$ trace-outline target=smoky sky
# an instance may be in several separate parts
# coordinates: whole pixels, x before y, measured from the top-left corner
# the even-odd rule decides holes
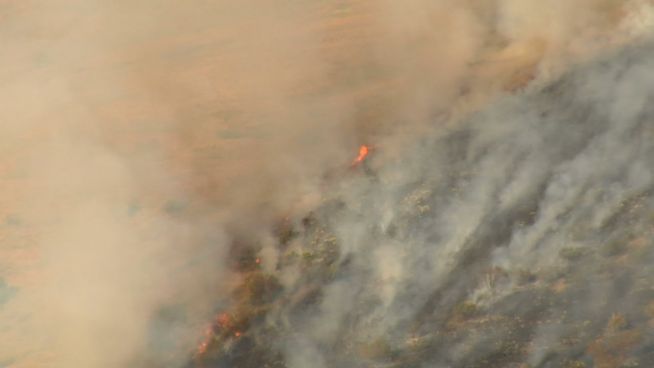
[[[492,326],[478,334],[447,336],[451,311],[462,305],[500,318],[508,314],[558,315],[565,311],[575,321],[590,320],[593,338],[599,335],[606,316],[617,312],[633,324],[646,323],[640,304],[648,294],[639,285],[648,281],[646,237],[651,236],[651,127],[648,120],[650,73],[648,40],[654,17],[650,1],[575,0],[410,1],[171,1],[3,1],[0,10],[0,206],[0,367],[74,367],[179,366],[190,363],[207,324],[219,313],[239,305],[233,293],[248,277],[232,268],[233,250],[253,246],[265,273],[279,282],[280,292],[242,340],[253,350],[226,349],[227,358],[239,351],[272,351],[290,367],[348,367],[371,363],[446,367],[478,364],[513,333]],[[563,323],[526,327],[516,339],[539,346],[519,356],[531,365],[547,364],[553,345],[576,326]],[[361,143],[373,147],[364,166],[350,168]],[[278,224],[292,227],[294,237],[281,245]],[[614,261],[626,264],[620,274],[611,273]],[[548,306],[530,304],[532,299],[547,300]]]

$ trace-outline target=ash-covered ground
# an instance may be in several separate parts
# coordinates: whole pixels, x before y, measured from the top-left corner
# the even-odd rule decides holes
[[[380,145],[362,165],[341,176],[331,177],[318,207],[280,219],[273,246],[261,246],[256,238],[247,238],[232,246],[232,267],[244,275],[232,298],[233,302],[222,309],[188,367],[471,367],[654,367],[654,183],[654,43],[636,45],[576,68],[556,81],[502,99],[448,130],[437,129],[412,142],[394,157],[385,156]],[[275,258],[274,267],[262,267],[260,257]]]

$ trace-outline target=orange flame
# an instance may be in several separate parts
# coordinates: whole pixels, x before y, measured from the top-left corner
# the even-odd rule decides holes
[[[196,353],[198,355],[202,355],[207,352],[208,344],[209,344],[208,341],[203,341],[199,346]]]
[[[353,162],[352,164],[353,166],[359,164],[365,160],[365,159],[368,155],[370,151],[370,147],[366,145],[361,145],[359,149],[359,153],[357,157]]]
[[[196,352],[197,355],[203,355],[207,350],[209,346],[210,341],[213,339],[214,335],[213,331],[211,326],[208,326],[205,330],[204,336],[205,335],[204,339],[199,345]]]
[[[221,313],[216,316],[214,323],[206,327],[204,334],[204,338],[201,342],[197,348],[196,353],[197,357],[203,355],[208,351],[209,346],[216,336],[215,332],[214,327],[217,326],[223,329],[232,329],[232,320],[229,314],[225,313]],[[241,334],[238,330],[236,333],[236,337],[240,337]]]
[[[220,326],[224,328],[228,327],[231,323],[231,319],[229,315],[226,313],[222,313],[217,316],[216,321],[218,324]]]

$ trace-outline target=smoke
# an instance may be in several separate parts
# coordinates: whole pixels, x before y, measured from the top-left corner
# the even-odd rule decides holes
[[[400,360],[408,356],[403,346],[416,346],[423,364],[451,366],[482,355],[466,353],[463,344],[430,344],[430,354],[418,347],[430,336],[415,325],[443,326],[446,311],[467,299],[483,308],[509,311],[499,303],[515,293],[514,268],[552,268],[560,251],[568,248],[567,233],[582,232],[574,251],[597,244],[596,237],[584,238],[591,230],[612,238],[622,204],[651,188],[651,130],[645,121],[650,66],[636,50],[614,55],[604,65],[578,71],[557,84],[542,88],[577,65],[649,34],[652,9],[648,1],[436,1],[270,2],[68,1],[7,2],[0,10],[0,37],[6,51],[0,63],[2,113],[0,183],[2,187],[0,240],[0,365],[74,367],[179,366],[189,359],[205,326],[216,312],[238,305],[232,291],[245,277],[228,266],[232,255],[254,244],[262,258],[262,268],[279,279],[283,292],[251,334],[257,344],[271,336],[290,367],[355,365],[396,350]],[[368,168],[374,177],[344,172],[362,142],[376,145]],[[284,217],[299,234],[280,249],[275,227]],[[302,248],[315,236],[317,245],[338,244],[338,252]],[[535,332],[539,339],[561,336],[566,327]],[[484,286],[477,283],[494,266],[513,276],[488,276]],[[591,300],[615,295],[600,283]],[[480,347],[489,342],[482,336],[465,340]],[[292,254],[300,254],[310,266],[294,263]],[[547,355],[533,353],[530,358],[535,365]],[[267,336],[269,325],[281,332]]]
[[[413,336],[427,340],[424,346],[411,354],[399,347],[398,358],[382,355],[399,366],[501,366],[526,362],[533,366],[563,366],[567,359],[588,359],[583,350],[588,341],[598,337],[611,313],[628,314],[632,328],[646,328],[648,317],[642,310],[651,296],[631,281],[652,279],[638,257],[649,257],[649,250],[632,253],[627,249],[651,236],[652,180],[651,111],[646,102],[651,94],[652,65],[649,60],[650,44],[607,56],[601,63],[584,66],[553,84],[500,101],[447,134],[418,141],[415,148],[407,149],[400,162],[379,166],[374,180],[350,184],[358,189],[342,193],[345,211],[326,214],[338,239],[348,246],[356,271],[341,271],[338,282],[359,289],[356,295],[324,293],[322,305],[329,306],[331,297],[349,305],[347,318],[334,319],[330,313],[318,314],[310,325],[340,325],[343,329],[323,346],[326,356],[335,356],[333,349],[344,336],[354,341],[369,341],[382,336],[395,348]],[[561,340],[585,330],[578,326],[585,320],[594,325],[584,332],[590,335],[564,346]],[[650,335],[633,343],[633,349],[651,344]],[[608,254],[622,253],[625,258],[615,264]],[[640,352],[641,365],[653,361],[651,356]],[[486,319],[471,316],[482,311],[490,316]],[[620,354],[607,342],[609,354]],[[514,350],[502,344],[517,341]],[[330,366],[358,366],[335,362]],[[532,282],[520,281],[527,273]],[[507,318],[500,324],[492,318]],[[412,354],[421,357],[414,363]]]

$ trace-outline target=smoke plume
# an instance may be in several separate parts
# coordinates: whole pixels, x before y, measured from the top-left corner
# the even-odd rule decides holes
[[[308,2],[170,1],[7,1],[0,5],[0,36],[4,51],[0,63],[0,150],[0,338],[0,367],[102,367],[194,365],[239,366],[244,354],[293,368],[377,365],[454,367],[524,364],[552,367],[583,359],[621,360],[625,354],[606,348],[606,319],[634,341],[632,348],[646,365],[650,336],[631,327],[646,325],[652,212],[652,127],[648,102],[652,83],[650,38],[654,9],[648,0],[523,1],[373,0]],[[251,308],[256,295],[259,308],[236,338],[208,344],[205,358],[196,354],[203,332],[219,312]],[[361,144],[371,145],[371,154],[362,165],[350,168]],[[574,337],[580,341],[572,353],[554,345]],[[510,318],[551,321],[521,327]],[[572,337],[586,321],[589,335]],[[464,334],[456,329],[475,325],[481,330]],[[256,258],[256,267],[239,265],[250,256]],[[260,281],[271,290],[247,289]],[[596,344],[587,351],[578,347],[592,339]]]

